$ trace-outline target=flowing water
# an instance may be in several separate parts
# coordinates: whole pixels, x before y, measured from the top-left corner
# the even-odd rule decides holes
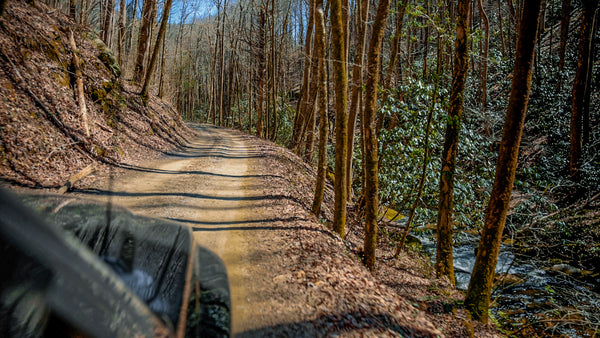
[[[537,263],[526,262],[516,258],[508,246],[502,246],[496,269],[496,276],[499,276],[492,296],[494,303],[491,313],[507,334],[516,336],[543,337],[552,336],[575,337],[600,337],[600,279],[598,275],[561,264],[545,268],[541,262]],[[466,290],[475,261],[475,249],[478,242],[478,238],[470,238],[454,248],[454,265],[458,290]],[[432,254],[434,261],[436,244],[431,238],[423,236],[420,238],[424,250]]]

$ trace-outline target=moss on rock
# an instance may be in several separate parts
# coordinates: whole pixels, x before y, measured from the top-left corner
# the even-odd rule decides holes
[[[117,60],[112,51],[97,35],[91,32],[87,32],[85,36],[98,50],[100,54],[97,54],[98,59],[110,70],[112,74],[118,78],[121,74],[121,70]]]

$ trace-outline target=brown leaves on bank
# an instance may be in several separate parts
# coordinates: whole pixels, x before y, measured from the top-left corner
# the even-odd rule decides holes
[[[35,6],[19,1],[10,1],[0,21],[0,98],[0,176],[14,184],[32,187],[57,188],[70,177],[92,163],[105,163],[134,162],[155,156],[159,153],[183,143],[189,131],[178,114],[165,102],[152,98],[147,108],[143,107],[137,93],[138,89],[128,85],[126,80],[117,78],[100,57],[101,52],[96,45],[94,35],[79,27],[59,11],[51,9],[41,2],[35,2]],[[81,72],[90,132],[87,137],[75,89],[75,77],[71,66],[74,52],[69,42],[69,30],[74,30],[74,37],[78,50],[78,57],[81,61]]]

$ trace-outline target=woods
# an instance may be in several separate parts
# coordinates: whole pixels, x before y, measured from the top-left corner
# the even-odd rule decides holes
[[[468,242],[477,248],[463,305],[475,319],[488,322],[491,311],[490,298],[505,288],[499,277],[512,271],[497,271],[498,256],[504,250],[512,253],[515,264],[533,264],[554,274],[553,266],[569,265],[579,270],[584,283],[597,283],[600,237],[597,196],[600,191],[600,75],[597,43],[599,7],[597,0],[544,0],[503,1],[483,0],[381,0],[375,1],[221,0],[203,1],[181,0],[47,0],[47,4],[69,16],[75,31],[92,28],[114,55],[121,71],[114,83],[130,85],[146,104],[154,95],[172,103],[184,120],[237,129],[288,148],[315,171],[312,204],[306,207],[376,276],[380,264],[391,264],[381,244],[391,245],[396,260],[422,251],[405,243],[434,240],[435,278],[457,285],[455,248]],[[84,66],[74,41],[71,49],[73,89],[82,115],[82,125],[87,125]],[[332,189],[334,203],[331,220],[324,208],[324,196]],[[349,246],[347,237],[361,236],[363,247]],[[0,1],[0,15],[6,16],[6,1]]]

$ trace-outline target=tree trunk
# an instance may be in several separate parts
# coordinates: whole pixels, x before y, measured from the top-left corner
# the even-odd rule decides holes
[[[318,91],[318,87],[313,83],[311,83],[309,90],[308,99],[307,103],[304,107],[303,114],[305,118],[305,125],[302,130],[303,131],[302,136],[300,139],[300,149],[304,149],[304,158],[306,162],[312,164],[313,158],[314,141],[315,137],[316,113],[316,103]],[[313,82],[312,76],[314,75],[317,80],[318,66],[315,60],[315,52],[313,48],[311,60],[311,68],[310,72],[311,76],[311,82]],[[315,12],[316,14],[316,7]]]
[[[165,52],[166,54],[166,39],[163,39],[162,46],[160,71],[159,84],[158,97],[162,99],[163,99],[164,93],[164,75],[166,57]]]
[[[69,17],[74,21],[76,21],[76,0],[69,0]],[[1,1],[3,2],[0,2],[0,15],[2,15],[2,11],[4,10],[5,5],[5,1]]]
[[[384,83],[384,88],[387,89],[391,88],[392,84],[392,78],[394,74],[398,64],[397,59],[399,48],[399,44],[404,21],[404,16],[408,1],[409,0],[402,0],[398,5],[396,21],[396,29],[392,41],[389,65],[388,65],[386,77]]]
[[[376,246],[378,206],[378,148],[376,130],[377,96],[378,92],[381,47],[389,10],[389,0],[380,0],[378,5],[376,17],[373,26],[372,34],[367,59],[367,69],[365,103],[363,118],[365,127],[364,141],[365,147],[364,159],[366,176],[364,197],[365,199],[365,220],[364,261],[369,270],[374,271],[375,267],[376,256],[375,252]]]
[[[311,63],[311,49],[314,21],[314,11],[315,1],[313,0],[309,4],[309,18],[305,42],[304,59],[305,59],[302,84],[300,96],[296,109],[296,114],[293,131],[292,140],[290,147],[297,155],[300,155],[300,145],[301,141],[304,137],[304,127],[306,118],[305,111],[309,111],[304,107],[308,106],[310,81],[311,73],[310,75]]]
[[[333,65],[333,72],[335,91],[335,101],[336,115],[335,128],[336,130],[334,186],[335,194],[333,228],[342,238],[344,236],[346,221],[346,207],[347,199],[346,176],[346,158],[348,149],[347,142],[348,125],[347,98],[348,83],[346,67],[346,52],[344,34],[344,24],[342,18],[342,9],[341,0],[333,0],[329,3],[331,12],[330,16],[332,37],[331,42],[331,49]]]
[[[325,46],[326,44],[324,14],[322,8],[323,0],[316,0],[315,23],[316,28],[315,37],[315,48],[314,59],[318,64],[318,105],[320,125],[319,134],[318,159],[316,185],[314,198],[312,207],[312,211],[318,218],[320,213],[324,192],[327,168],[327,147],[329,123],[328,115],[327,75],[326,73],[324,55],[325,57]]]
[[[142,100],[147,102],[148,98],[149,88],[152,78],[158,56],[160,49],[161,43],[164,38],[166,32],[169,14],[172,4],[172,0],[166,0],[164,7],[160,26],[157,38],[151,58],[148,65],[145,80],[142,89],[141,94]]]
[[[143,4],[142,17],[142,25],[140,29],[138,41],[138,47],[133,79],[134,83],[140,83],[144,76],[144,60],[146,51],[148,47],[148,41],[150,34],[150,30],[155,20],[154,16],[156,12],[153,8],[157,5],[155,0],[144,0]]]
[[[499,30],[501,41],[501,52],[503,57],[505,58],[507,57],[506,52],[506,41],[503,26],[502,8],[501,4],[501,0],[497,0],[498,11],[497,12],[497,18],[499,26]]]
[[[425,19],[425,23],[423,43],[424,45],[423,50],[423,56],[422,61],[423,59],[422,78],[427,82],[428,72],[428,60],[429,44],[429,40],[430,24],[429,20]],[[425,4],[426,16],[430,17],[429,0],[425,0]]]
[[[106,7],[104,13],[104,18],[102,29],[102,40],[107,44],[105,45],[110,46],[110,26],[115,5],[115,0],[107,0],[106,5]]]
[[[212,124],[216,126],[217,124],[217,111],[216,104],[217,94],[216,96],[217,90],[217,86],[216,84],[218,79],[216,74],[217,68],[217,53],[218,53],[220,29],[221,28],[217,27],[217,31],[215,36],[213,53],[212,54],[211,78],[210,85],[210,94],[209,115],[211,116]]]
[[[221,34],[220,39],[219,62],[219,86],[218,90],[219,110],[219,126],[224,126],[224,97],[225,71],[224,43],[225,27],[224,28],[227,5],[227,1],[225,0],[223,4],[223,12],[221,15]]]
[[[485,224],[477,252],[476,260],[465,301],[465,306],[475,318],[485,323],[488,319],[489,303],[499,248],[509,206],[515,175],[521,138],[527,107],[531,84],[534,55],[541,4],[541,0],[525,0],[519,33],[512,85],[496,168],[495,178],[489,203],[486,210]]]
[[[118,46],[118,63],[122,70],[121,74],[123,74],[125,70],[124,67],[124,59],[125,61],[124,53],[125,53],[124,49],[126,30],[126,0],[120,0],[119,7],[119,23]]]
[[[480,13],[483,20],[485,36],[484,37],[484,46],[482,63],[481,78],[482,95],[481,99],[482,111],[485,112],[487,107],[487,88],[488,66],[489,42],[490,33],[489,35],[489,20],[483,6],[483,0],[478,0],[478,4]]]
[[[76,81],[76,94],[81,115],[82,115],[83,124],[86,136],[89,138],[90,136],[90,132],[87,113],[87,108],[85,99],[85,95],[83,81],[83,76],[81,68],[81,62],[79,58],[79,49],[78,51],[74,38],[72,30],[70,33],[69,40],[70,46],[72,50],[73,56],[72,61],[73,69]]]
[[[562,4],[560,32],[559,54],[558,75],[558,90],[560,90],[562,86],[562,73],[564,69],[568,38],[570,20],[571,4],[571,0],[562,0]]]
[[[263,137],[263,113],[265,98],[265,74],[266,70],[265,65],[265,30],[266,20],[265,15],[266,15],[264,7],[261,7],[259,15],[258,40],[258,78],[259,76],[258,85],[258,95],[257,118],[257,137]]]
[[[573,90],[570,127],[570,153],[569,170],[571,178],[578,179],[581,162],[582,150],[582,130],[583,124],[582,120],[584,107],[584,101],[586,89],[590,84],[587,83],[588,73],[590,71],[589,62],[590,52],[592,48],[593,40],[594,23],[598,4],[598,0],[582,0],[583,8],[581,22],[581,29],[578,53],[577,68],[573,86]]]
[[[519,29],[518,28],[518,24],[515,12],[515,8],[512,0],[508,0],[509,19],[510,23],[508,26],[509,27],[508,36],[509,44],[508,48],[509,52],[509,57],[512,58],[513,56],[515,38],[514,37],[514,31]]]
[[[127,15],[130,19],[130,23],[128,24],[129,28],[127,29],[126,48],[128,54],[132,45],[133,32],[135,27],[136,18],[137,14],[138,0],[134,0],[131,6],[131,11]]]
[[[453,228],[452,214],[453,206],[454,177],[458,148],[458,142],[463,109],[465,81],[468,69],[468,22],[470,15],[470,0],[459,0],[456,21],[456,36],[452,86],[450,94],[450,106],[448,115],[442,159],[442,165],[440,175],[440,188],[437,227],[437,244],[436,271],[439,276],[447,276],[452,284],[455,284],[455,280],[453,264],[453,242],[452,238]]]
[[[582,121],[583,125],[582,138],[582,144],[585,146],[590,144],[591,140],[590,110],[591,96],[593,90],[592,86],[593,72],[594,60],[594,56],[596,53],[595,37],[598,31],[598,12],[594,21],[594,26],[592,34],[592,38],[589,56],[588,57],[588,75],[586,81],[586,87],[585,94],[583,102],[583,113]]]
[[[79,24],[82,25],[87,25],[88,20],[87,1],[88,0],[81,0],[81,2],[79,12]]]
[[[358,43],[356,49],[356,53],[353,65],[353,70],[352,77],[353,83],[351,101],[349,113],[349,123],[348,144],[349,150],[346,157],[347,174],[346,179],[347,193],[349,198],[352,198],[352,174],[353,176],[352,164],[355,130],[357,117],[362,110],[359,104],[362,95],[363,73],[364,58],[366,41],[366,24],[368,19],[369,5],[369,0],[362,0],[360,6],[359,12],[358,37]]]

